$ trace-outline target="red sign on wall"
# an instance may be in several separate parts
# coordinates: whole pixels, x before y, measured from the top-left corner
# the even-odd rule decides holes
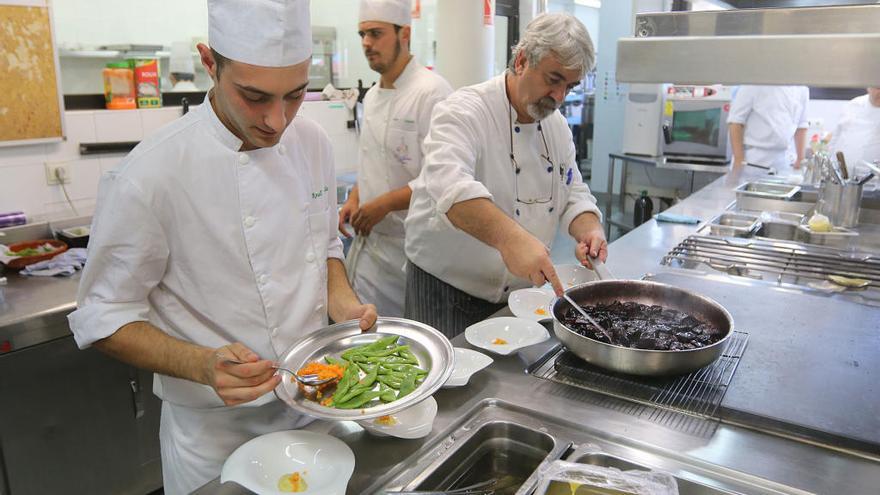
[[[483,0],[484,5],[483,14],[483,22],[485,26],[489,26],[493,25],[494,21],[493,8],[492,4],[492,0]]]
[[[420,19],[421,17],[421,7],[420,0],[414,0],[413,7],[411,13],[412,20],[413,19]]]

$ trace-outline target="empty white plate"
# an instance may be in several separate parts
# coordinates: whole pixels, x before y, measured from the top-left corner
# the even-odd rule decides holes
[[[431,432],[434,419],[437,413],[438,407],[436,400],[430,395],[427,399],[411,407],[391,415],[357,422],[361,426],[370,433],[379,436],[392,436],[407,439],[412,439],[425,437]]]
[[[549,338],[549,334],[545,328],[537,322],[520,318],[510,317],[498,317],[482,321],[466,328],[465,337],[468,342],[473,345],[501,355],[508,355],[522,348],[543,342]]]
[[[442,387],[447,388],[458,387],[466,385],[472,375],[488,366],[493,362],[492,358],[484,354],[470,349],[462,348],[454,348],[454,365],[452,374]]]
[[[220,478],[221,483],[233,481],[253,492],[261,494],[277,494],[286,493],[279,490],[279,481],[283,477],[297,472],[304,481],[307,488],[300,493],[334,495],[344,495],[355,465],[354,454],[344,442],[333,436],[302,430],[289,430],[270,433],[250,440],[236,449],[223,465]]]
[[[599,280],[598,275],[592,270],[582,265],[576,264],[566,264],[562,265],[554,265],[555,269],[564,289],[588,282]],[[549,284],[544,286],[549,287]]]
[[[508,304],[511,310],[516,317],[537,321],[552,319],[550,308],[550,304],[555,297],[555,295],[552,290],[543,288],[527,288],[512,291],[508,299]]]

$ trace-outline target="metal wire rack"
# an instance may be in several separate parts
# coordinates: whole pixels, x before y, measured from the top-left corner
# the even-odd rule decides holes
[[[642,377],[611,372],[585,362],[561,346],[554,348],[547,357],[529,370],[533,376],[635,402],[648,407],[636,409],[633,414],[654,421],[668,423],[680,420],[679,413],[703,419],[719,420],[719,407],[747,346],[750,335],[746,332],[734,331],[722,356],[711,364],[692,373],[675,377]]]

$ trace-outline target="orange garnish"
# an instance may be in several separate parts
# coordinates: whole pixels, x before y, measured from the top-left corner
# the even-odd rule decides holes
[[[495,338],[492,342],[492,344],[497,345],[505,345],[509,343],[505,340],[500,338]]]
[[[538,315],[546,316],[549,313],[543,308],[538,308],[533,312]]]

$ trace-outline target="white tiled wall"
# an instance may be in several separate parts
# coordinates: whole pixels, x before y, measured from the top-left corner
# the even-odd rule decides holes
[[[162,109],[74,111],[65,111],[67,140],[58,143],[5,147],[0,147],[0,213],[12,211],[24,211],[30,220],[46,219],[54,220],[75,216],[59,185],[47,185],[46,164],[67,163],[71,180],[65,187],[79,215],[90,215],[94,211],[98,182],[102,173],[113,168],[124,158],[124,154],[80,156],[79,143],[138,141],[180,116],[181,107],[167,107]],[[334,146],[338,174],[355,170],[357,157],[357,135],[346,127],[346,122],[351,118],[350,113],[340,102],[304,102],[300,112],[315,120],[327,131]]]

